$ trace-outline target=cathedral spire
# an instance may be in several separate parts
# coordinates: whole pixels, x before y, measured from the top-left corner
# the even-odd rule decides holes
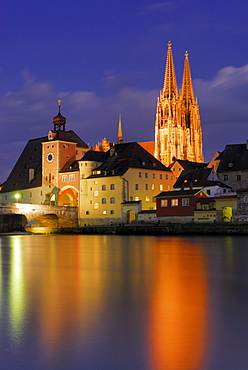
[[[119,144],[123,143],[123,139],[122,128],[122,117],[120,112],[119,116],[118,127],[118,141],[117,139],[118,144]]]
[[[163,93],[164,97],[171,99],[178,94],[176,78],[176,77],[173,58],[172,51],[172,44],[169,40],[168,44],[168,48],[167,55],[165,72],[164,79]]]
[[[190,104],[194,103],[195,99],[194,98],[194,94],[192,81],[190,67],[189,60],[188,58],[189,54],[186,50],[184,64],[184,69],[182,83],[182,87],[181,96],[185,107],[188,108]]]

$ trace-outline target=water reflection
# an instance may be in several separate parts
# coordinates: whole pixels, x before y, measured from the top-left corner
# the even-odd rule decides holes
[[[211,238],[182,238],[119,236],[26,236],[0,237],[0,283],[0,356],[4,369],[13,369],[20,361],[20,368],[51,369],[143,369],[147,370],[208,369],[220,368],[219,361],[220,343],[225,342],[225,334],[230,323],[230,311],[238,308],[241,316],[235,315],[235,324],[247,323],[244,313],[248,307],[247,286],[239,281],[247,283],[247,253],[245,248],[240,247],[241,241],[245,247],[247,239],[222,238],[218,240]],[[233,344],[232,351],[245,347],[237,340],[236,348]],[[243,339],[248,336],[243,328]],[[232,330],[238,338],[237,328]],[[229,310],[227,298],[232,304]]]
[[[159,369],[200,369],[204,358],[204,351],[206,343],[207,329],[207,303],[208,291],[206,277],[206,271],[204,254],[201,247],[197,245],[192,245],[174,238],[170,240],[170,244],[164,247],[165,240],[159,240],[156,245],[157,249],[156,259],[154,273],[154,285],[152,292],[150,319],[150,333],[152,357],[154,368]]]

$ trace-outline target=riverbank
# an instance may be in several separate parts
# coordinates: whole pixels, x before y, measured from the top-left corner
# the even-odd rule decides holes
[[[101,226],[89,226],[77,228],[63,228],[55,233],[62,234],[105,234],[128,235],[248,235],[248,224],[244,223],[175,223],[168,223],[159,225],[149,224],[133,224]]]

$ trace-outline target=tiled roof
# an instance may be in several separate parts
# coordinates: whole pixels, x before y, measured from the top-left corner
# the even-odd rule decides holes
[[[217,171],[218,173],[235,171],[248,170],[248,149],[246,149],[246,144],[235,144],[231,145],[227,145],[223,152],[219,155],[218,160],[220,160],[220,162]]]
[[[68,130],[70,131],[52,131],[57,134],[56,135],[53,140],[49,140],[48,137],[44,137],[46,138],[42,141],[54,141],[58,140],[72,142],[77,143],[77,146],[81,148],[88,148],[88,145],[72,130]]]
[[[177,180],[174,185],[174,188],[180,188],[184,185],[185,186],[189,186],[191,183],[193,187],[204,187],[212,170],[211,168],[202,168],[200,169],[190,170],[186,170],[182,171],[182,172]]]
[[[156,196],[154,197],[157,198],[173,197],[188,196],[192,196],[196,194],[202,190],[196,189],[192,189],[194,190],[190,190],[168,191],[162,192]]]
[[[72,172],[79,171],[79,164],[77,160],[73,160],[75,161],[70,161],[66,162],[62,169],[61,168],[60,173],[67,172]]]
[[[33,140],[29,140],[19,158],[11,172],[8,178],[2,185],[2,192],[6,192],[24,189],[30,189],[28,188],[38,187],[42,185],[42,173],[41,175],[42,167],[42,142],[46,141],[47,137],[41,137]],[[30,183],[29,178],[29,169],[34,169],[34,178]]]
[[[104,161],[106,156],[106,152],[92,150],[88,150],[84,155],[80,161],[89,161],[102,162]]]
[[[176,160],[184,169],[185,170],[192,170],[196,169],[203,168],[207,167],[207,163],[193,162],[186,160],[182,160],[178,159]],[[173,164],[170,166],[171,167]]]
[[[127,143],[117,144],[104,154],[106,154],[105,160],[100,166],[95,169],[93,175],[90,177],[113,176],[122,176],[129,168],[152,169],[150,170],[171,171],[166,167],[148,152],[136,142]]]

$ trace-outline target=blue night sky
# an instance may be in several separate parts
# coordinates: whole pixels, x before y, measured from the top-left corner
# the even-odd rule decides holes
[[[181,86],[184,54],[188,49],[195,94],[198,98],[202,123],[205,160],[209,161],[216,150],[223,150],[226,144],[243,143],[248,139],[247,125],[248,121],[248,8],[245,0],[211,0],[131,1],[93,0],[89,1],[79,0],[42,0],[2,0],[0,6],[0,57],[0,123],[1,127],[0,146],[1,181],[5,180],[28,140],[45,135],[53,128],[52,119],[57,113],[57,99],[63,100],[61,113],[67,118],[67,130],[73,129],[85,142],[93,146],[105,137],[111,141],[116,141],[118,116],[122,112],[124,141],[154,141],[154,127],[156,100],[163,83],[167,42],[171,40],[177,77],[178,88]]]

